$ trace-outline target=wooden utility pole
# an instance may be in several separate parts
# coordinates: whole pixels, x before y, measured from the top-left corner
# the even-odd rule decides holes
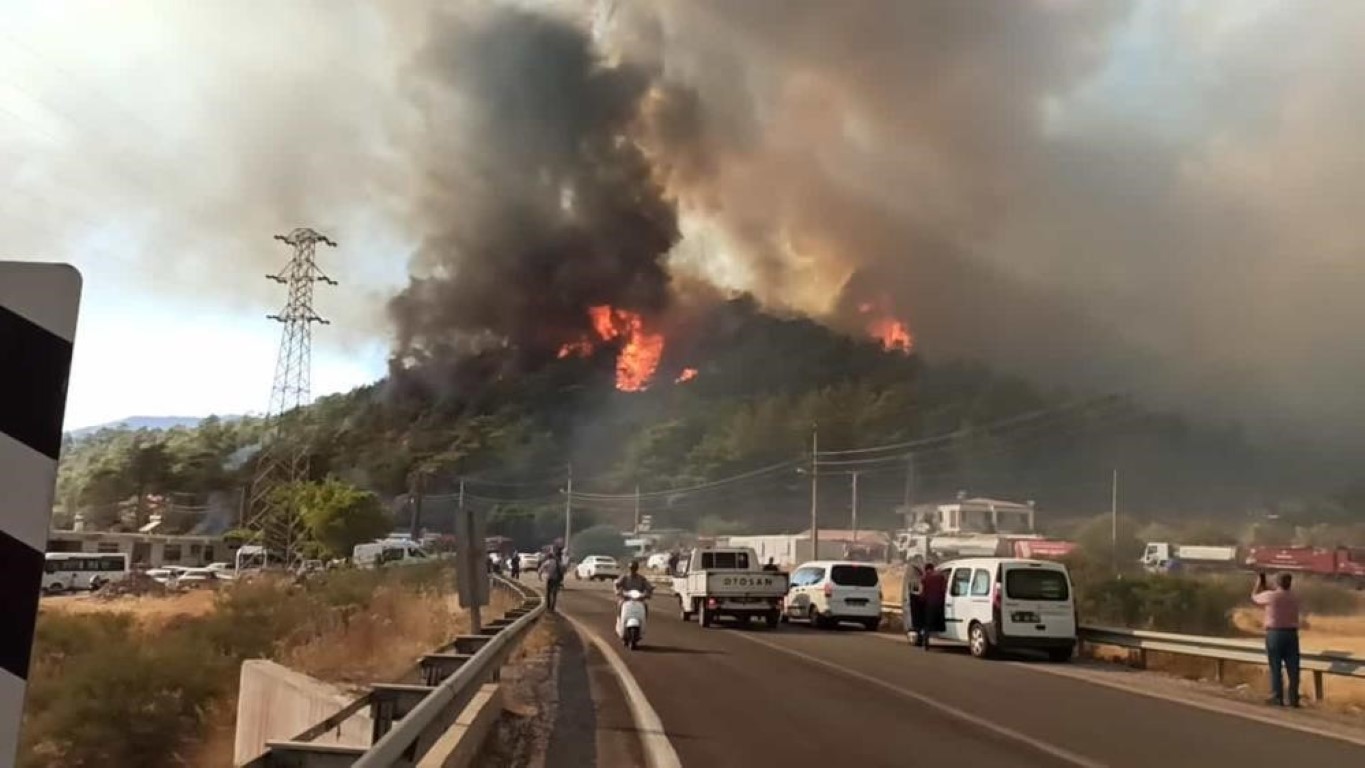
[[[812,548],[811,559],[820,560],[818,545],[819,537],[818,516],[818,426],[812,426],[812,442],[810,471],[811,485],[811,514],[810,529]]]
[[[563,548],[564,566],[570,561],[570,547],[572,516],[572,505],[573,483],[572,466],[570,462],[566,467],[565,512],[564,546]]]

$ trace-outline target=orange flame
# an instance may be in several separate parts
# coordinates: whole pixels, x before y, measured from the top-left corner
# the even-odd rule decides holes
[[[871,319],[866,328],[869,334],[880,341],[884,350],[909,354],[914,345],[914,340],[906,324],[893,316],[885,310],[877,311],[878,316]],[[861,314],[872,314],[876,308],[872,302],[863,302],[858,305],[858,309]]]
[[[694,379],[698,374],[698,369],[689,367],[683,369],[680,374],[675,380],[675,383],[683,383]]]
[[[626,339],[618,356],[616,370],[616,386],[617,390],[633,392],[645,389],[658,366],[663,351],[665,340],[664,335],[645,330],[643,318],[637,313],[604,305],[589,307],[589,315],[595,331],[605,341],[621,338]]]

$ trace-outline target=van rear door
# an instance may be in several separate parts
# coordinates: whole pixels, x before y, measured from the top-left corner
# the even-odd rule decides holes
[[[1063,566],[1039,563],[1006,563],[1001,565],[1002,578],[1000,586],[1000,632],[1008,637],[1074,638],[1076,634],[1074,599],[1068,575]]]
[[[831,566],[829,575],[830,587],[828,611],[836,615],[865,615],[874,609],[880,613],[881,595],[879,577],[876,568],[870,565],[837,564]]]

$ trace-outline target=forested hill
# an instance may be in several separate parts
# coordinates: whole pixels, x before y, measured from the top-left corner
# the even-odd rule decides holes
[[[1037,501],[1042,517],[1085,515],[1108,509],[1112,469],[1120,470],[1124,510],[1161,516],[1237,517],[1295,495],[1317,480],[1248,444],[1235,431],[1204,426],[1102,393],[1052,391],[969,364],[928,361],[835,333],[809,320],[773,317],[742,298],[722,305],[680,342],[671,339],[653,384],[644,393],[615,390],[613,348],[582,358],[571,356],[527,369],[496,353],[444,367],[430,363],[352,392],[319,399],[309,414],[313,473],[337,477],[390,498],[405,493],[419,471],[432,510],[440,510],[464,477],[468,502],[548,511],[561,505],[566,469],[572,463],[576,503],[586,517],[630,518],[636,485],[655,524],[800,529],[809,510],[808,463],[814,425],[822,453],[891,444],[886,450],[831,455],[821,469],[821,504],[836,516],[849,507],[851,471],[859,471],[861,513],[869,525],[890,523],[892,509],[905,500],[942,498],[958,492]],[[66,444],[58,497],[64,514],[83,507],[89,518],[111,523],[113,507],[150,494],[185,505],[204,504],[212,494],[235,496],[248,481],[261,427],[256,420],[207,420],[196,428],[163,431],[106,430]],[[675,384],[675,373],[695,367],[695,378]]]

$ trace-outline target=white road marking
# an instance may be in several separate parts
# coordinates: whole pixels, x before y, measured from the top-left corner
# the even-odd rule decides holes
[[[1211,712],[1350,743],[1365,746],[1365,734],[1333,729],[1285,718],[1282,713],[1275,711],[1261,713],[1236,705],[1242,702],[1204,701],[1153,690],[1121,681],[1100,678],[1081,669],[1035,662],[994,662],[1003,663],[1033,672],[1048,674]],[[903,634],[874,633],[870,636],[894,642],[909,643]]]
[[[582,638],[593,643],[607,661],[625,693],[635,726],[640,737],[647,764],[651,768],[681,768],[681,762],[673,746],[666,735],[660,718],[649,703],[640,686],[614,648],[586,625],[561,611],[560,615],[571,624]]]
[[[967,723],[1020,743],[1072,765],[1088,768],[1102,768],[1105,764],[1035,738],[954,707],[924,695],[803,652],[779,645],[746,633],[736,632],[732,636],[744,639],[854,678],[902,697],[910,699]]]

